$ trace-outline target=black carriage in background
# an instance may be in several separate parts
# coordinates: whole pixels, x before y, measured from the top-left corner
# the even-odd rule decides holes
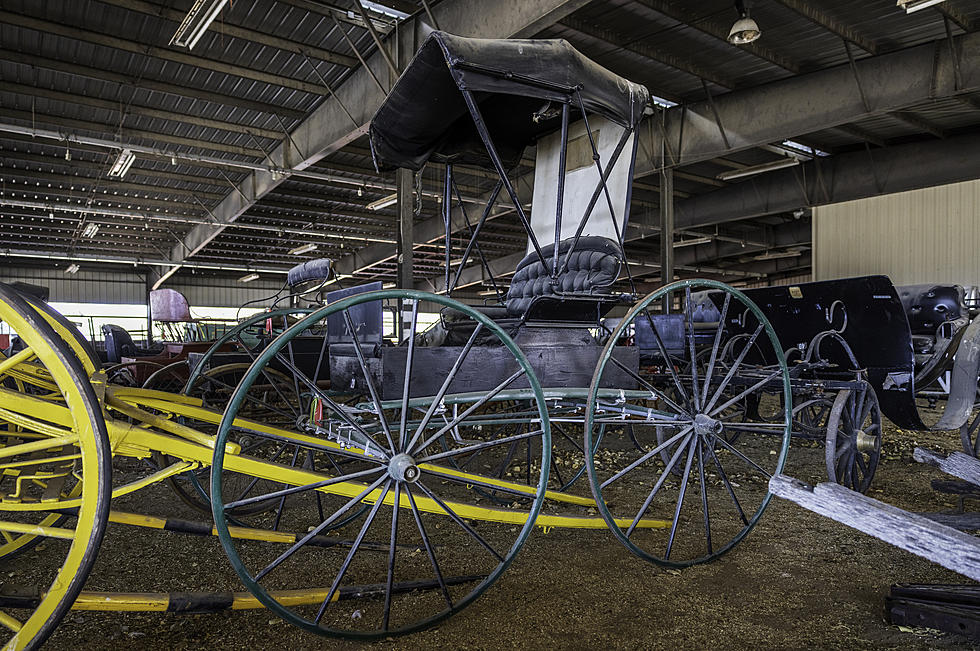
[[[967,453],[976,456],[975,443],[979,419],[966,423],[976,401],[978,366],[977,350],[980,326],[971,323],[972,313],[961,287],[950,285],[921,285],[896,288],[886,276],[870,276],[746,290],[746,294],[757,304],[777,332],[790,367],[794,397],[794,435],[825,441],[828,478],[860,492],[867,490],[880,457],[882,413],[900,428],[915,430],[962,430]],[[728,314],[725,326],[729,343],[751,338],[755,325],[742,314]],[[711,323],[719,319],[720,294],[698,296],[696,312],[699,321]],[[765,421],[765,405],[746,405],[750,418]],[[773,363],[756,354],[759,363]]]

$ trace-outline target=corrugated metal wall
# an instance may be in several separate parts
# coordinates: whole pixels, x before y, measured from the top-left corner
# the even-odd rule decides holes
[[[813,275],[816,280],[875,274],[887,274],[896,285],[936,282],[980,286],[980,181],[972,181],[813,208]]]
[[[780,286],[793,285],[811,282],[813,279],[812,274],[808,273],[798,274],[770,281],[766,280],[763,281],[751,282],[745,285],[746,288],[754,288],[774,286]]]
[[[87,271],[83,268],[74,274],[66,274],[63,269],[47,269],[6,265],[0,267],[0,282],[20,281],[48,287],[50,291],[50,300],[54,302],[129,304],[146,304],[144,276],[128,272]],[[286,278],[268,280],[260,279],[247,284],[238,283],[233,279],[224,279],[206,276],[182,276],[177,282],[167,283],[165,287],[172,288],[183,293],[191,306],[226,307],[236,307],[246,302],[267,297],[275,293]]]
[[[48,287],[50,291],[50,300],[56,302],[100,303],[121,304],[145,304],[145,284],[141,276],[131,273],[108,273],[100,271],[87,271],[83,269],[74,274],[66,274],[63,269],[48,269],[25,267],[10,264],[0,267],[0,282],[20,281]]]

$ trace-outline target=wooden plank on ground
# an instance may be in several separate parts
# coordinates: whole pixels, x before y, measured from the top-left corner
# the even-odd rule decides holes
[[[980,580],[980,539],[848,489],[835,483],[821,483],[813,487],[789,476],[775,474],[769,481],[770,491],[777,496],[792,501],[809,510],[861,531],[975,580]]]
[[[980,459],[968,455],[961,452],[955,452],[947,457],[940,456],[928,450],[918,447],[914,449],[913,457],[917,462],[924,463],[937,467],[947,474],[954,476],[980,486]]]

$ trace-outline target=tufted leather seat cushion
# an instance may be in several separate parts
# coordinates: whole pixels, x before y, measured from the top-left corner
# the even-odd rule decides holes
[[[568,256],[568,270],[559,277],[557,285],[552,285],[549,272],[554,252],[554,243],[542,248],[542,253],[548,265],[542,265],[536,252],[531,252],[518,265],[505,300],[507,311],[511,316],[520,316],[524,314],[534,298],[562,293],[590,293],[610,285],[618,278],[621,269],[620,248],[616,242],[607,238],[594,236],[583,236],[569,255],[573,241],[572,237],[559,242],[559,268]]]
[[[964,304],[964,291],[960,285],[937,285],[925,284],[904,286],[897,288],[913,335],[934,335],[938,327],[947,321],[954,321],[969,313]]]

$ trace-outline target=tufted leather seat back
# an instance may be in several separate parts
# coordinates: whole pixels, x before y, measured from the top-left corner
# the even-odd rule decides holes
[[[559,268],[568,256],[568,269],[558,279],[558,285],[552,285],[549,272],[554,252],[554,243],[542,248],[542,253],[548,265],[542,265],[536,252],[529,253],[518,265],[505,300],[507,311],[512,316],[524,315],[534,297],[564,293],[590,293],[610,285],[618,278],[622,264],[620,247],[616,242],[607,238],[595,236],[583,236],[570,254],[573,238],[559,241]]]
[[[926,284],[902,286],[897,289],[909,322],[911,333],[915,335],[934,335],[938,327],[947,321],[953,321],[968,314],[963,304],[964,294],[962,287],[958,285],[936,285]]]

